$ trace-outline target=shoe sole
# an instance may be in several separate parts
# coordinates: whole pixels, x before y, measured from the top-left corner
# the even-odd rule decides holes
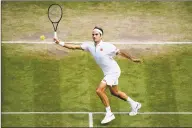
[[[109,121],[102,123],[101,121],[101,124],[105,124],[110,122],[115,119],[115,116],[113,114]]]

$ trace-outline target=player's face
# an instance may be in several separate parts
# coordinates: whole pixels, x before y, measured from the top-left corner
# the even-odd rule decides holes
[[[93,31],[92,34],[92,38],[94,42],[100,42],[102,38],[102,37],[99,32],[95,31]]]

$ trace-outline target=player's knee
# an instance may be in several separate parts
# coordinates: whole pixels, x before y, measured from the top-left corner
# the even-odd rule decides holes
[[[118,98],[119,95],[117,91],[111,91],[111,93],[113,96],[117,96]]]
[[[99,88],[97,88],[96,91],[97,94],[101,94],[102,92],[103,91]]]

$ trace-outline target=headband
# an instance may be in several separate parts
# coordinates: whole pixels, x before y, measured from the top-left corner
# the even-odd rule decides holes
[[[104,33],[102,31],[96,28],[92,30],[98,32],[102,35]]]

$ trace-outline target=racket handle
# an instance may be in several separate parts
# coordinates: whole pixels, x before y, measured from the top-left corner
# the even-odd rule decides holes
[[[57,38],[57,32],[54,32],[54,38],[58,39]]]

